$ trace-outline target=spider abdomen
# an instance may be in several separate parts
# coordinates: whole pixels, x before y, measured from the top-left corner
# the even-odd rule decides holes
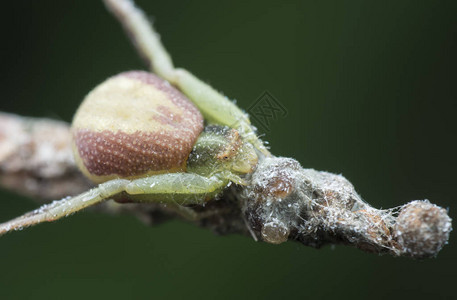
[[[72,129],[76,162],[84,174],[94,182],[101,182],[116,178],[133,178],[150,174],[184,171],[187,158],[195,142],[203,128],[203,118],[200,112],[186,97],[167,82],[150,73],[139,71],[130,71],[112,77],[99,85],[88,94],[76,113],[73,120]]]

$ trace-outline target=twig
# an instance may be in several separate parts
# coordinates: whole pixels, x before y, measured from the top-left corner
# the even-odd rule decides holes
[[[75,165],[71,148],[71,138],[68,124],[48,119],[38,119],[22,117],[14,114],[0,113],[0,184],[10,189],[35,198],[54,199],[77,194],[87,189],[91,185],[79,172]]]
[[[192,220],[172,207],[156,204],[119,203],[112,201],[105,202],[95,208],[100,212],[114,214],[126,213],[134,215],[147,224],[155,224],[173,217],[190,220],[219,234],[237,233],[247,235],[273,243],[279,243],[289,239],[298,241],[308,246],[317,247],[330,243],[340,243],[355,246],[365,251],[417,257],[435,256],[447,240],[451,229],[451,221],[445,210],[425,201],[414,201],[399,208],[387,210],[377,210],[364,203],[350,183],[342,176],[310,169],[303,169],[292,159],[280,158],[274,163],[265,162],[258,167],[257,177],[251,178],[251,188],[243,191],[238,187],[229,188],[220,199],[211,201],[203,207],[197,206],[192,208],[197,217]],[[0,184],[4,187],[34,198],[54,199],[77,194],[88,189],[91,185],[77,170],[72,157],[70,132],[68,124],[48,119],[28,118],[0,112]],[[286,232],[282,236],[278,223],[265,221],[273,215],[291,223],[283,227]],[[286,200],[278,205],[272,202],[272,196],[279,196]],[[285,172],[285,165],[296,164],[292,172]],[[272,176],[262,177],[262,173],[267,173]]]

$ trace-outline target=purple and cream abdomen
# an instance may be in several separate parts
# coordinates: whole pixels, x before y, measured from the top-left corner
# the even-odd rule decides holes
[[[88,178],[97,183],[116,178],[133,178],[151,174],[167,172],[176,172],[185,170],[186,160],[203,127],[203,117],[196,107],[181,93],[165,81],[153,74],[141,71],[130,71],[110,78],[99,85],[87,95],[75,115],[72,124],[73,143],[76,162],[80,169]]]

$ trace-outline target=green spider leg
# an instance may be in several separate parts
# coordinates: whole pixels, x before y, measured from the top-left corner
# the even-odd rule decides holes
[[[249,142],[266,156],[271,156],[270,152],[266,149],[263,143],[257,136],[253,127],[252,127],[248,116],[229,99],[189,72],[183,69],[178,69],[174,67],[171,57],[161,42],[160,37],[141,10],[135,6],[132,1],[124,0],[104,0],[107,7],[118,19],[124,27],[139,52],[150,64],[153,71],[160,76],[179,88],[199,109],[208,122],[224,125],[237,129],[241,134],[245,140]]]
[[[230,180],[225,178],[223,174],[217,174],[210,177],[206,177],[192,173],[171,173],[151,176],[132,180],[122,179],[116,179],[101,184],[97,187],[74,197],[67,198],[44,205],[37,209],[7,222],[0,224],[0,235],[13,231],[45,222],[51,222],[112,198],[120,193],[124,192],[135,202],[155,202],[168,203],[180,209],[175,210],[180,214],[186,214],[192,218],[191,212],[186,212],[184,207],[180,207],[180,205],[194,204],[202,204],[212,198],[228,184]]]

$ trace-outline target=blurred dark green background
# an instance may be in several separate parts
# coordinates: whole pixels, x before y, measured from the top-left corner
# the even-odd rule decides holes
[[[243,1],[144,1],[137,2],[151,15],[177,65],[189,69],[247,109],[265,89],[287,108],[288,115],[273,122],[265,137],[276,155],[296,157],[304,166],[344,174],[368,202],[377,207],[394,207],[411,200],[427,198],[440,206],[449,207],[451,216],[457,220],[456,100],[457,6],[455,1],[259,1],[247,3]],[[333,298],[371,299],[386,298],[413,299],[452,299],[457,280],[456,231],[437,258],[422,261],[367,254],[356,249],[340,246],[318,250],[291,243],[276,246],[254,242],[251,238],[238,236],[218,237],[208,231],[177,221],[150,228],[127,216],[113,217],[87,212],[53,224],[47,224],[0,238],[0,299],[58,299],[105,298],[116,299],[164,297],[195,298]],[[2,87],[0,110],[38,117],[50,117],[68,121],[84,95],[99,82],[121,71],[145,68],[117,24],[99,1],[8,1],[1,4]],[[32,200],[2,190],[0,197],[0,218],[5,221],[37,206]]]

